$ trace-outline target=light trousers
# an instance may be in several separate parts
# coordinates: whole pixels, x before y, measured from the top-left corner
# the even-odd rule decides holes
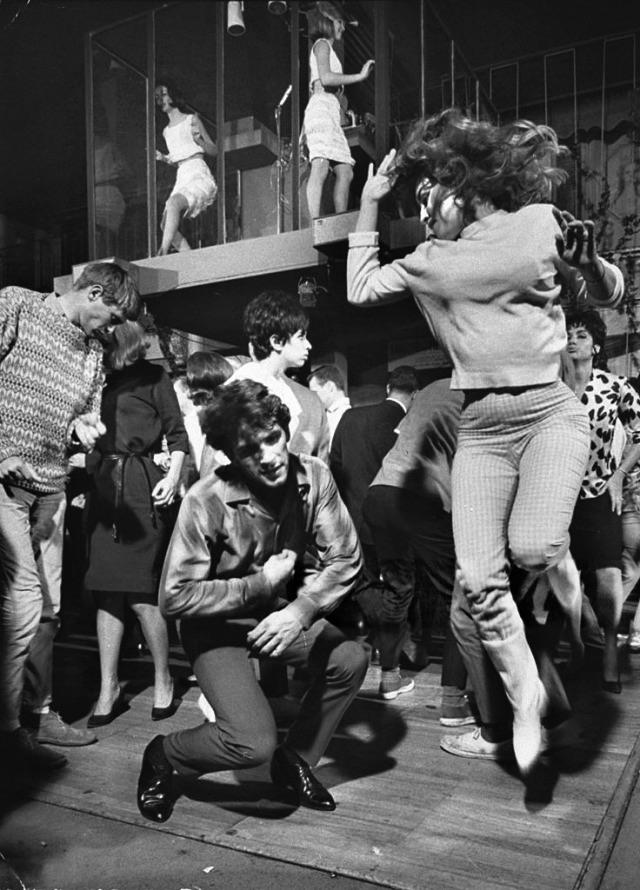
[[[40,710],[51,703],[53,652],[53,642],[59,626],[64,520],[66,502],[64,493],[37,495],[16,486],[0,485],[0,730],[15,730],[20,724],[20,713],[23,706],[30,710]]]

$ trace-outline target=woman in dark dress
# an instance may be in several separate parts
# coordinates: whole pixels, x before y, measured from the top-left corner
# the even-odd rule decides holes
[[[125,605],[130,606],[138,617],[154,663],[155,677],[153,719],[161,719],[175,712],[172,680],[169,672],[167,626],[157,604],[158,583],[174,515],[173,509],[188,441],[174,389],[165,371],[143,359],[150,343],[147,334],[137,323],[126,323],[118,329],[108,363],[111,368],[103,394],[101,415],[107,431],[87,459],[87,469],[92,483],[87,502],[88,567],[84,585],[94,592],[97,600],[97,632],[100,657],[101,689],[89,726],[99,726],[111,722],[123,709],[122,693],[118,678],[118,660],[123,635]],[[166,475],[154,462],[153,456],[161,451],[164,436],[170,455],[170,464]]]

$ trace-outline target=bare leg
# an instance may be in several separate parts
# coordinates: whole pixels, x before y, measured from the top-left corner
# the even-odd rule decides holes
[[[165,255],[169,253],[169,250],[177,235],[181,218],[188,205],[186,198],[180,194],[175,194],[168,199],[165,206],[165,210],[162,243],[157,255]]]
[[[307,201],[311,220],[320,217],[322,192],[325,181],[329,171],[329,160],[320,158],[314,158],[311,162],[311,172],[307,184]]]
[[[333,195],[335,212],[340,213],[345,212],[348,207],[349,191],[353,176],[353,167],[348,164],[337,164],[334,169],[335,181]]]
[[[101,676],[101,684],[99,696],[94,711],[96,716],[105,715],[110,712],[120,692],[118,676],[118,663],[124,628],[124,597],[122,593],[112,592],[101,592],[97,594],[98,603],[97,618],[97,635],[99,651]]]
[[[157,605],[151,603],[133,602],[132,607],[139,619],[145,639],[150,651],[154,666],[155,681],[154,696],[154,707],[165,708],[171,705],[173,698],[173,684],[169,669],[169,648],[167,628],[166,622]]]
[[[617,632],[621,618],[624,595],[623,591],[621,570],[617,568],[610,567],[596,570],[597,594],[597,609],[599,618],[605,634],[605,645],[603,655],[603,681],[616,682],[619,677],[617,642]]]
[[[179,230],[173,240],[172,245],[176,251],[180,252],[187,251],[191,250],[189,243],[184,235],[180,231]]]

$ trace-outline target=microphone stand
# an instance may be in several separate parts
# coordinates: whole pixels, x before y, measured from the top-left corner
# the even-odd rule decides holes
[[[289,85],[286,89],[274,110],[275,123],[276,127],[276,136],[278,157],[276,163],[276,233],[281,234],[284,222],[283,203],[282,199],[283,189],[283,173],[284,175],[282,156],[281,133],[281,113],[283,107],[290,95],[292,90],[292,85]]]

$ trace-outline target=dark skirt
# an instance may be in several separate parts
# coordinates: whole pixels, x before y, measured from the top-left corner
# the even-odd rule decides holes
[[[175,507],[154,509],[150,492],[163,475],[150,456],[121,455],[116,457],[104,457],[96,468],[86,504],[87,568],[84,585],[88,590],[146,594],[157,600],[157,591],[164,558],[175,517]]]
[[[577,501],[570,527],[570,549],[578,567],[582,570],[594,570],[602,568],[622,568],[622,517],[613,511],[609,492],[605,491],[601,496],[590,498],[581,498]]]

